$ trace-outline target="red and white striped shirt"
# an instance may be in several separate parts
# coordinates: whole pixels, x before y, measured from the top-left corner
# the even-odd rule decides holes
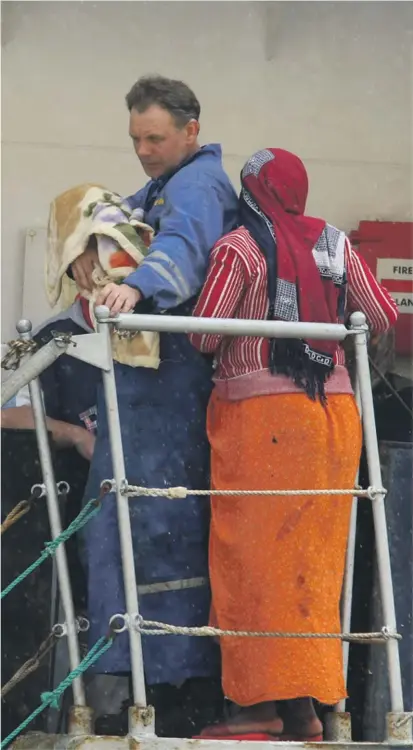
[[[207,278],[193,315],[197,317],[231,318],[265,320],[268,313],[267,267],[264,255],[245,227],[240,227],[222,238],[212,250]],[[345,261],[347,276],[347,290],[346,313],[361,311],[365,314],[370,328],[375,333],[384,332],[396,323],[398,315],[397,305],[384,287],[378,283],[364,261],[354,250],[346,237]],[[267,339],[245,336],[225,338],[219,335],[207,335],[193,334],[189,337],[195,347],[205,353],[215,353],[217,361],[216,381],[226,381],[264,371],[268,371],[269,343]],[[335,365],[345,365],[344,350],[339,346],[335,358]]]

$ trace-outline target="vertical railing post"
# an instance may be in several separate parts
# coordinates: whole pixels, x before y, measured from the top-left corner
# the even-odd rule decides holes
[[[109,310],[105,307],[97,307],[95,311],[99,333],[104,334],[108,356],[108,363],[107,368],[102,370],[113,471],[116,488],[116,496],[122,563],[126,605],[126,613],[128,617],[130,646],[132,680],[134,704],[139,709],[146,709],[146,695],[143,666],[143,659],[141,637],[134,626],[139,610],[134,558],[133,545],[129,509],[129,499],[121,492],[127,483],[122,443],[122,439],[113,362],[111,354],[111,330],[110,325],[104,322],[109,316]],[[137,720],[130,729],[131,733],[152,733],[152,727],[143,722]],[[136,711],[132,714],[136,718]]]
[[[368,329],[366,323],[366,316],[362,313],[358,312],[352,314],[350,321],[353,328],[358,330],[354,335],[357,373],[360,390],[364,435],[370,485],[376,490],[372,503],[377,561],[381,602],[384,623],[389,629],[390,633],[397,633],[397,628],[391,565],[384,500],[386,494],[380,491],[382,487],[382,479],[372,391],[368,356],[367,341]],[[397,640],[390,637],[386,644],[392,718],[392,722],[389,722],[389,739],[399,741],[397,727],[398,717],[403,717],[404,708],[399,648]],[[395,731],[391,738],[391,728],[394,724]]]
[[[61,534],[62,530],[57,490],[48,436],[46,418],[39,379],[35,377],[29,384],[29,389],[35,425],[41,469],[45,488],[49,520],[53,540]],[[64,544],[60,544],[56,550],[55,557],[59,589],[66,621],[69,657],[71,670],[77,669],[80,662],[80,656],[77,629],[67,559]],[[74,705],[82,707],[86,705],[83,679],[79,676],[73,682],[73,689]],[[21,320],[16,326],[22,340],[31,340],[32,323],[27,320]]]
[[[358,501],[357,497],[353,497],[352,501],[346,557],[346,563],[342,594],[342,613],[341,617],[342,627],[342,632],[351,632],[352,601],[353,597],[355,555]],[[351,715],[346,710],[346,699],[344,698],[334,706],[334,712],[328,713],[326,717],[326,739],[333,741],[350,742],[352,737]],[[349,642],[342,642],[343,659],[343,669],[345,684],[347,688],[349,660]],[[357,377],[356,384],[355,396],[360,415],[361,416],[360,390]],[[355,486],[359,484],[359,471],[356,471]]]
[[[355,555],[357,523],[358,497],[353,497],[352,502],[346,558],[346,566],[343,586],[342,607],[342,632],[351,632],[352,601],[353,597]],[[349,662],[349,642],[343,642],[343,669],[345,681],[347,686]],[[359,382],[357,377],[355,396],[360,415],[362,419]],[[345,712],[346,700],[344,699],[336,705],[335,710],[339,712]],[[359,470],[355,479],[355,486],[357,486],[359,481]]]

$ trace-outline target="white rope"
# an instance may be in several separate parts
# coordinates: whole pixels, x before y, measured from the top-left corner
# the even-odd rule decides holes
[[[202,637],[225,637],[223,636],[238,637],[277,638],[300,639],[335,639],[352,642],[379,641],[387,641],[391,639],[401,640],[401,636],[397,633],[384,626],[380,632],[370,633],[296,633],[276,631],[248,631],[224,630],[208,626],[198,627],[185,627],[177,626],[161,622],[148,620],[143,619],[139,614],[134,617],[134,626],[141,635],[180,635]]]
[[[128,484],[121,493],[129,497],[139,496],[154,497],[165,497],[171,499],[184,499],[189,496],[232,496],[236,495],[247,496],[299,496],[303,495],[308,496],[350,495],[360,497],[365,497],[373,500],[377,494],[381,495],[386,494],[386,489],[370,487],[367,489],[356,488],[350,489],[314,489],[292,490],[242,490],[238,489],[230,490],[196,490],[183,487],[157,488],[150,488]],[[114,487],[112,482],[112,492]]]

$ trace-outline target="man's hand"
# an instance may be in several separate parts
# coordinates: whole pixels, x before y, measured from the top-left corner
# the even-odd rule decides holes
[[[95,435],[86,429],[82,427],[75,427],[73,438],[73,445],[81,456],[87,460],[91,461],[93,454],[96,440]]]
[[[109,308],[112,315],[114,316],[120,313],[127,313],[134,309],[140,300],[141,299],[141,295],[139,291],[125,284],[118,285],[112,282],[103,287],[98,296],[96,301],[96,305],[105,305]]]
[[[97,250],[95,247],[89,247],[73,262],[71,267],[74,279],[79,289],[90,291],[93,289],[92,274],[95,267],[100,265]]]

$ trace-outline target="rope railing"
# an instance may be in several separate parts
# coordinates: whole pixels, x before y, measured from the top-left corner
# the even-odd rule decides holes
[[[123,495],[130,497],[164,497],[170,499],[184,499],[190,496],[232,496],[236,495],[251,496],[324,496],[335,495],[333,496],[346,495],[355,496],[372,500],[378,495],[382,496],[386,494],[386,490],[383,488],[370,487],[366,489],[359,488],[347,489],[311,489],[289,490],[247,490],[243,489],[223,490],[210,489],[206,490],[192,489],[180,486],[167,488],[150,488],[128,484],[121,491]],[[111,491],[115,491],[115,484],[105,479],[105,483],[110,485]]]
[[[205,637],[279,638],[288,639],[320,639],[337,640],[356,643],[384,643],[392,639],[401,640],[402,636],[398,633],[385,626],[379,632],[363,633],[332,633],[265,631],[226,630],[211,626],[189,627],[179,626],[168,623],[144,619],[141,615],[137,614],[131,618],[126,614],[114,614],[109,622],[114,633],[119,634],[132,628],[138,631],[140,635],[157,636],[173,635],[178,636]]]

